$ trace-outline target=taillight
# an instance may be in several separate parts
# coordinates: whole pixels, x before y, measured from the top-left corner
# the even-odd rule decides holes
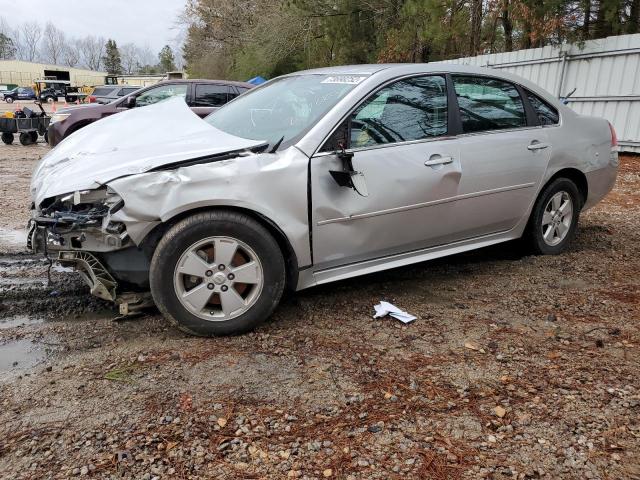
[[[92,95],[91,94],[88,98],[88,102],[91,103],[95,103],[96,101],[96,97]]]
[[[609,121],[609,125],[611,136],[611,147],[613,148],[618,146],[618,142],[617,135],[615,129],[611,123]]]

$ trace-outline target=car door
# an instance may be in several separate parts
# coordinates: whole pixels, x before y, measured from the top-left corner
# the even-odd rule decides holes
[[[205,117],[213,111],[227,103],[229,99],[230,92],[230,88],[228,85],[205,83],[201,84],[196,84],[194,93],[193,102],[191,106],[193,111],[201,117]]]
[[[484,76],[464,75],[452,75],[460,114],[462,133],[459,137],[460,161],[463,172],[457,201],[452,214],[458,219],[459,231],[455,232],[455,239],[466,239],[510,230],[525,218],[546,169],[550,157],[551,147],[546,131],[539,126],[525,99],[521,96],[522,90],[515,85],[502,79]]]
[[[18,99],[22,100],[26,100],[31,98],[31,96],[27,88],[18,88],[17,95]]]
[[[378,90],[357,107],[310,161],[312,242],[314,262],[318,270],[449,242],[453,221],[451,199],[456,196],[462,172],[456,139],[448,136],[449,122],[446,80],[442,75],[427,75],[399,80]],[[352,189],[339,186],[329,172],[344,169],[336,149],[345,141],[348,153],[353,153],[352,168],[364,174],[368,196],[362,196]]]

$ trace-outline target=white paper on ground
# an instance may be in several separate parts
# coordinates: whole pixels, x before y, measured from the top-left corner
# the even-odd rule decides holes
[[[373,305],[376,312],[373,318],[380,318],[389,315],[394,318],[406,324],[412,322],[418,318],[406,312],[401,310],[392,304],[382,301],[377,305]]]

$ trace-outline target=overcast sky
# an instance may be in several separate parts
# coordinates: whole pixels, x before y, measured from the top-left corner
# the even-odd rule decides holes
[[[114,39],[119,44],[132,42],[142,47],[148,44],[156,53],[166,44],[173,44],[178,31],[175,27],[176,18],[185,5],[186,0],[0,0],[0,14],[14,29],[20,22],[36,20],[43,25],[49,20],[71,37],[82,37],[89,34]]]

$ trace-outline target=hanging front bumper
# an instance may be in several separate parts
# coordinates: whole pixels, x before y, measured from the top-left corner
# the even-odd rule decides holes
[[[88,285],[90,289],[90,293],[99,298],[109,301],[116,301],[117,296],[116,294],[117,282],[109,272],[93,254],[82,251],[60,251],[58,255],[58,261],[62,266],[73,267],[81,276]]]

